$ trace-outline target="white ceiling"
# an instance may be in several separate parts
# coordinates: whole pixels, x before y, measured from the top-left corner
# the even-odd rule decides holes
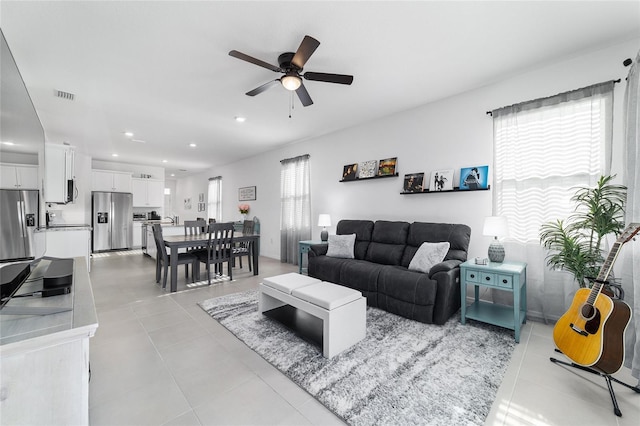
[[[640,1],[427,2],[233,1],[122,1],[25,2],[3,0],[0,4],[0,23],[51,143],[69,142],[96,159],[165,167],[167,173],[186,175],[258,154],[283,145],[360,124],[488,84],[521,72],[588,51],[640,36]],[[306,33],[322,42],[305,67],[305,71],[353,74],[355,82],[350,86],[310,81],[304,82],[315,104],[304,109],[295,97],[293,117],[288,119],[290,92],[276,86],[253,98],[244,93],[280,75],[227,55],[232,48],[275,65],[280,52],[295,51]],[[74,102],[53,97],[54,89],[75,93]],[[122,134],[128,130],[145,143],[132,142]],[[235,115],[248,117],[243,125],[234,121]]]

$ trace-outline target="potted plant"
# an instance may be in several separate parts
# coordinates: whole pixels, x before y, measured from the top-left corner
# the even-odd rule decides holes
[[[618,236],[624,228],[624,211],[627,187],[611,183],[615,176],[601,176],[595,188],[583,187],[579,188],[571,199],[576,203],[575,213],[564,220],[559,220],[542,224],[540,232],[540,240],[544,247],[550,251],[547,257],[547,265],[554,269],[561,269],[570,272],[575,278],[581,288],[591,286],[588,278],[596,277],[604,261],[602,241],[605,236],[612,233]]]

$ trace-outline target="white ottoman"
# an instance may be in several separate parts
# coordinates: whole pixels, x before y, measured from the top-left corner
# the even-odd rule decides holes
[[[342,286],[326,282],[321,282],[307,276],[296,274],[286,274],[265,279],[260,285],[259,309],[261,313],[288,304],[318,318],[323,321],[323,356],[331,358],[363,339],[366,333],[366,298],[358,291]]]

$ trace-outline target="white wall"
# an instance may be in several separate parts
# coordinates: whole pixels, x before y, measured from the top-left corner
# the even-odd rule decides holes
[[[489,164],[492,174],[492,120],[485,112],[503,106],[547,96],[613,79],[622,78],[622,84],[616,84],[614,114],[614,170],[621,176],[622,106],[627,69],[622,66],[623,59],[637,55],[640,39],[635,40],[568,58],[563,62],[545,65],[497,83],[366,124],[289,146],[194,176],[178,180],[176,187],[178,199],[189,196],[196,199],[198,192],[206,191],[208,177],[219,175],[223,176],[223,220],[238,220],[237,189],[244,186],[257,186],[257,200],[250,202],[249,217],[258,216],[261,222],[261,255],[279,259],[280,183],[280,159],[310,153],[312,209],[312,218],[315,223],[319,213],[330,213],[333,225],[329,232],[335,232],[335,224],[341,219],[373,219],[466,223],[473,229],[469,257],[485,256],[490,239],[481,235],[483,219],[492,214],[492,191],[402,195],[403,174],[430,171],[442,168],[453,168],[458,172],[461,167]],[[400,177],[341,183],[342,165],[397,156]],[[321,229],[314,226],[313,238],[318,240]],[[188,211],[178,213],[186,219]],[[193,209],[188,216],[196,216]],[[468,72],[474,72],[471,63]]]

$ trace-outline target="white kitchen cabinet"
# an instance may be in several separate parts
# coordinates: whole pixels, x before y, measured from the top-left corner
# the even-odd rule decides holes
[[[138,222],[134,221],[133,224],[133,248],[138,248],[142,247],[142,222]]]
[[[131,173],[127,172],[110,171],[102,170],[94,170],[92,172],[92,191],[117,192],[124,192],[128,193],[132,192],[132,182]]]
[[[133,207],[158,207],[162,208],[164,204],[164,181],[152,179],[148,179],[132,178]]]
[[[57,228],[47,230],[46,237],[46,250],[45,255],[50,257],[65,258],[72,258],[81,257],[85,259],[87,265],[87,269],[90,270],[90,264],[91,232],[89,227],[83,228],[72,228]]]
[[[74,186],[68,184],[75,179],[74,162],[75,156],[73,146],[63,145],[45,144],[45,167],[44,196],[46,202],[61,203],[66,203],[75,196],[69,193],[69,189],[73,190]]]
[[[38,174],[38,165],[30,165],[10,164],[6,163],[4,164],[0,164],[0,188],[7,189],[20,189],[24,190],[29,189],[39,189]]]

